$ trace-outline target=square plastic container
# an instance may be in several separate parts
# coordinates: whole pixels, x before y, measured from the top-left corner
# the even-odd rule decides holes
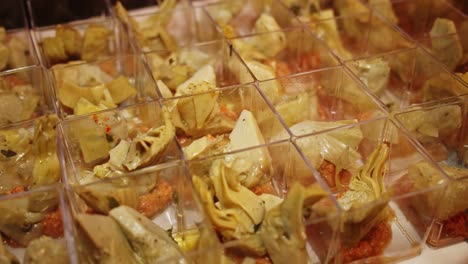
[[[223,35],[219,32],[209,16],[202,8],[194,7],[182,3],[171,8],[159,9],[149,8],[136,11],[131,11],[127,14],[122,10],[114,7],[114,12],[131,38],[131,42],[137,51],[150,52],[148,51],[168,50],[175,51],[178,47],[221,39]]]
[[[226,255],[230,258],[237,259],[252,258],[257,261],[268,260],[268,256],[282,264],[288,258],[295,263],[300,260],[304,263],[324,263],[329,261],[335,247],[336,238],[335,234],[338,227],[338,212],[334,206],[334,198],[330,197],[330,192],[316,181],[311,170],[293,144],[289,141],[283,141],[252,148],[187,162],[195,190],[199,195],[208,217],[212,222],[214,229],[218,231],[222,242],[231,245],[231,250]],[[329,215],[322,217],[315,217],[314,206],[319,203],[325,203],[334,209]],[[233,226],[238,226],[237,231],[230,232]],[[243,214],[246,214],[252,218],[242,218]],[[226,215],[224,224],[221,215]],[[260,245],[253,241],[263,241]]]
[[[74,1],[51,0],[26,0],[27,10],[29,16],[33,27],[42,27],[79,21],[86,20],[92,18],[111,16],[109,9],[106,4],[107,0],[91,1],[93,0],[86,0],[78,2]]]
[[[439,210],[436,216],[436,220],[427,242],[429,246],[438,248],[465,241],[468,237],[466,227],[468,203],[466,199],[466,190],[468,186],[468,135],[467,110],[466,105],[468,96],[456,97],[439,104],[426,104],[420,107],[411,108],[395,115],[395,119],[399,121],[405,130],[411,134],[428,154],[440,167],[448,180],[448,186],[441,201],[429,194],[424,197],[432,208],[438,206]],[[440,178],[431,178],[431,170],[424,171],[424,167],[420,167],[419,171],[421,179],[421,185],[427,185],[438,180]]]
[[[299,22],[289,10],[278,0],[269,1],[253,0],[248,0],[244,1],[221,1],[210,5],[206,5],[204,8],[221,31],[229,38],[241,37],[259,33],[270,32],[300,26]]]
[[[282,31],[270,32],[262,33],[241,38],[230,39],[229,41],[258,81],[261,81],[290,75],[339,65],[338,61],[328,48],[319,40],[312,35],[308,30],[301,28],[295,28]]]
[[[258,87],[263,92],[283,121],[289,127],[290,131],[294,136],[298,136],[320,130],[326,130],[332,127],[342,126],[386,115],[383,110],[367,92],[362,88],[360,83],[342,67],[332,67],[334,68],[323,69],[311,72],[259,82]],[[320,121],[338,122],[331,126],[320,126],[319,128],[311,130],[307,129],[306,123]]]
[[[5,1],[2,6],[2,18],[0,18],[0,72],[39,64],[39,60],[30,34],[29,33],[29,28],[26,17],[24,13],[23,1],[13,1]]]
[[[213,153],[220,153],[244,149],[289,138],[289,135],[281,122],[254,85],[250,84],[223,88],[216,90],[210,90],[200,93],[178,97],[163,101],[163,105],[170,111],[173,122],[176,128],[177,140],[183,148],[185,159],[190,160],[209,156]]]
[[[58,119],[55,114],[51,114],[6,126],[0,127],[0,140],[1,144],[0,149],[0,197],[9,194],[55,184],[61,180],[61,173],[58,155],[57,154],[57,137],[56,126]]]
[[[369,56],[391,51],[414,47],[415,45],[411,40],[397,30],[395,26],[388,23],[374,12],[365,11],[360,13],[351,12],[335,16],[332,9],[325,9],[313,16],[307,24],[308,28],[320,39],[324,41],[341,61],[345,61],[356,58]]]
[[[115,56],[129,54],[133,54],[134,51],[130,44],[128,37],[120,23],[115,19],[111,17],[106,17],[101,17],[91,18],[80,21],[75,21],[67,23],[41,27],[33,27],[31,32],[34,43],[39,53],[42,64],[49,68],[53,66],[60,67],[63,65],[56,65],[77,61],[93,62]],[[43,47],[46,42],[46,48]]]
[[[386,118],[385,118],[299,137],[293,140],[316,171],[317,178],[327,184],[334,193],[342,212],[337,249],[334,259],[341,262],[394,262],[419,255],[427,236],[437,209],[428,207],[424,199],[428,194],[437,199],[442,196],[446,183],[434,164],[422,154],[411,140]],[[414,171],[421,162],[434,171],[434,177],[440,176],[442,180],[424,186],[419,184],[419,179]],[[315,209],[325,215],[330,211],[326,204]]]
[[[219,243],[210,226],[189,181],[182,163],[175,162],[156,166],[143,172],[131,173],[124,176],[105,180],[97,183],[73,187],[70,193],[70,197],[73,219],[75,244],[80,262],[91,261],[111,261],[134,259],[134,251],[140,249],[139,256],[146,261],[160,261],[165,264],[168,258],[179,256]],[[112,254],[107,254],[108,250],[117,250]],[[96,228],[101,228],[100,232],[96,233]],[[128,244],[132,245],[133,251]]]
[[[61,118],[67,118],[73,115],[80,115],[87,114],[134,104],[147,101],[156,100],[158,97],[156,85],[146,65],[142,60],[140,56],[132,55],[124,55],[110,58],[90,63],[79,62],[60,67],[54,67],[51,71],[51,75],[54,85],[54,100],[57,106],[58,112]]]
[[[55,111],[53,103],[51,101],[51,85],[48,78],[48,75],[44,68],[37,66],[25,67],[27,68],[18,69],[0,73],[0,127],[5,125],[12,124],[32,119]]]
[[[439,18],[452,20],[457,30],[460,31],[462,25],[466,20],[466,15],[453,7],[447,1],[433,0],[419,0],[415,1],[409,0],[391,0],[390,6],[387,1],[374,1],[369,7],[387,18],[388,21],[395,24],[411,37],[416,40],[419,41],[430,38],[430,33],[435,21]]]
[[[393,111],[426,102],[435,101],[459,95],[466,93],[466,86],[456,77],[446,70],[440,63],[421,48],[414,48],[405,50],[387,53],[366,58],[353,60],[345,63],[346,67],[364,83],[366,88],[386,107],[388,111]]]
[[[1,246],[2,248],[2,257],[6,256],[6,261],[13,263],[28,263],[42,261],[45,257],[49,261],[53,261],[57,263],[72,263],[73,253],[73,249],[67,244],[69,235],[68,218],[68,208],[61,186],[52,186],[52,187],[36,189],[28,192],[19,192],[6,197],[0,197],[0,216],[2,240]],[[3,250],[7,250],[7,255]]]
[[[210,42],[181,47],[174,51],[163,51],[146,53],[145,57],[158,86],[161,97],[167,98],[184,95],[192,93],[187,91],[186,87],[196,83],[207,82],[218,88],[241,84],[251,83],[255,80],[249,70],[239,56],[225,40]]]
[[[66,168],[70,168],[67,177],[67,185],[81,185],[126,174],[127,173],[142,170],[146,170],[150,167],[171,161],[181,159],[181,153],[174,137],[174,129],[166,110],[162,109],[157,101],[153,101],[101,112],[67,119],[60,125],[64,135]]]

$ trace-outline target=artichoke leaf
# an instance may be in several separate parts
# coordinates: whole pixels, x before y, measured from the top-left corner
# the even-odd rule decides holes
[[[175,135],[175,128],[171,120],[170,114],[165,108],[163,111],[164,124],[158,127],[154,127],[145,133],[137,136],[131,143],[124,165],[129,171],[135,170],[139,168],[152,165],[160,159],[172,141]]]
[[[139,200],[137,189],[132,187],[118,187],[113,185],[109,183],[105,183],[101,184],[87,186],[84,186],[77,188],[77,192],[80,197],[85,201],[87,205],[97,212],[107,214],[111,210],[116,207],[123,205],[134,208],[138,207]]]
[[[123,25],[130,25],[132,32],[136,37],[140,45],[145,46],[147,45],[147,41],[140,28],[138,23],[130,16],[125,8],[121,3],[120,1],[117,1],[114,7],[113,8],[116,14],[117,18],[121,21]]]
[[[387,168],[386,164],[389,153],[389,147],[384,143],[380,143],[367,159],[365,163],[352,176],[347,190],[338,199],[339,204],[345,211],[342,222],[341,231],[343,235],[344,244],[353,244],[360,240],[371,229],[377,224],[386,219],[388,215],[388,204],[390,192],[385,189],[384,179],[387,172]]]
[[[168,258],[181,257],[183,254],[176,243],[169,236],[167,232],[147,218],[145,217],[135,210],[126,206],[120,206],[109,211],[109,215],[117,222],[132,246],[133,250],[138,254],[140,258],[150,263],[153,263],[162,258]]]
[[[306,241],[305,228],[303,222],[303,212],[304,202],[307,201],[307,204],[312,204],[319,200],[327,195],[325,191],[321,190],[319,186],[313,185],[305,187],[296,182],[292,186],[283,202],[267,212],[265,219],[259,231],[261,237],[269,255],[273,263],[308,263],[308,257],[306,249]]]
[[[214,161],[210,170],[210,177],[212,180],[216,196],[218,199],[222,208],[230,208],[237,207],[243,210],[251,219],[255,225],[259,224],[263,219],[265,212],[264,202],[256,195],[251,191],[242,185],[240,183],[239,179],[234,171],[224,165],[223,159]]]
[[[48,115],[36,120],[34,125],[35,127],[33,141],[33,147],[32,152],[35,157],[32,178],[31,188],[35,188],[55,183],[59,181],[61,175],[60,170],[60,166],[56,150],[57,146],[57,137],[55,128],[58,121],[57,115]]]
[[[455,26],[454,22],[448,19],[441,18],[437,18],[434,22],[434,24],[430,32],[431,41],[432,45],[432,50],[436,57],[449,68],[449,70],[453,71],[463,58],[463,48]]]

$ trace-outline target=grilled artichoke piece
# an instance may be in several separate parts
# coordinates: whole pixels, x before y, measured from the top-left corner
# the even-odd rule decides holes
[[[240,240],[239,244],[237,248],[242,251],[257,256],[263,256],[265,253],[265,249],[259,236],[254,234],[255,232],[255,226],[250,216],[239,207],[235,206],[218,208],[215,204],[213,199],[217,193],[215,193],[211,182],[205,182],[200,176],[194,176],[192,179],[195,189],[199,194],[208,216],[217,230],[221,233],[224,239],[229,240]],[[235,192],[235,187],[225,186],[225,188],[231,188]],[[227,184],[225,180],[222,184]]]
[[[89,163],[105,158],[109,156],[109,151],[111,147],[108,141],[107,142],[105,131],[97,124],[93,120],[89,118],[90,119],[84,119],[77,123],[73,124],[73,133],[78,140],[81,152],[83,156],[83,160],[87,163]]]
[[[117,2],[113,8],[116,14],[118,19],[122,22],[122,24],[126,26],[129,24],[138,41],[140,45],[145,46],[147,45],[147,41],[140,28],[137,22],[130,16],[125,8],[121,3],[122,2],[118,1]]]
[[[423,87],[424,99],[425,101],[429,101],[456,96],[468,93],[468,87],[465,86],[460,82],[454,79],[450,74],[442,72],[432,77],[425,82]]]
[[[431,142],[438,139],[442,139],[449,135],[462,126],[463,119],[461,107],[457,105],[447,105],[423,111],[413,111],[403,115],[401,115],[399,120],[420,142],[425,143]]]
[[[66,246],[64,241],[60,241],[46,236],[43,236],[39,238],[32,241],[28,246],[25,253],[23,264],[64,264],[69,263],[69,258]]]
[[[389,152],[389,147],[383,143],[377,146],[377,147],[368,158],[365,163],[357,172],[352,175],[348,188],[343,195],[338,198],[338,202],[345,211],[341,231],[343,234],[343,242],[348,245],[352,245],[361,239],[377,224],[384,220],[388,217],[388,211],[387,204],[390,193],[385,188],[384,178],[387,171],[386,164]],[[372,204],[373,205],[362,208],[362,206]]]
[[[159,160],[174,138],[175,134],[175,128],[171,120],[169,112],[164,109],[163,111],[164,125],[158,127],[154,127],[144,134],[140,134],[132,141],[124,166],[130,171],[143,167],[151,165]]]
[[[432,49],[436,57],[441,61],[452,71],[454,70],[463,58],[463,48],[455,26],[454,22],[448,19],[438,18],[435,21],[430,33],[432,45]]]
[[[42,46],[44,54],[50,65],[51,65],[68,61],[68,57],[65,50],[65,45],[62,39],[58,37],[49,37],[43,39]]]
[[[4,202],[0,204],[0,216],[0,232],[12,239],[16,242],[23,246],[25,246],[34,239],[39,237],[42,233],[43,227],[38,224],[45,216],[45,213],[38,213],[29,211],[30,203],[29,199],[20,198],[18,199],[14,199],[6,203]]]
[[[28,43],[23,39],[19,37],[13,36],[7,43],[7,45],[10,51],[10,54],[8,64],[10,68],[18,68],[26,66],[31,64],[31,62],[29,56],[30,51],[29,50]]]
[[[132,208],[125,206],[120,206],[109,211],[109,216],[113,218],[118,224],[129,241],[133,249],[140,258],[141,259],[148,263],[153,263],[163,258],[168,258],[181,257],[183,254],[176,243],[171,238],[166,231]]]
[[[49,115],[40,118],[35,121],[35,126],[32,151],[35,158],[32,176],[32,181],[30,187],[30,189],[53,184],[60,181],[60,166],[57,154],[57,136],[55,128],[58,121],[57,115]]]
[[[468,175],[468,169],[455,167],[441,164],[441,166],[445,173],[455,181],[449,182],[448,186],[443,196],[438,192],[426,192],[424,195],[416,197],[412,200],[418,205],[413,207],[423,210],[422,215],[434,212],[438,208],[436,215],[438,220],[445,220],[467,209],[468,207],[467,199],[468,189],[467,181],[463,180],[457,181],[456,180],[465,176]],[[420,190],[438,185],[444,182],[443,178],[437,170],[427,162],[419,162],[410,166],[408,170],[408,176],[414,183],[414,187],[416,190]]]
[[[308,263],[308,256],[306,250],[306,243],[305,230],[303,222],[303,208],[312,205],[321,199],[327,196],[327,193],[317,185],[312,185],[308,187],[304,187],[296,182],[292,186],[283,202],[275,207],[268,211],[259,232],[265,246],[270,257],[274,263]]]
[[[91,25],[86,29],[84,33],[82,50],[81,55],[81,59],[87,61],[94,61],[98,59],[109,55],[110,51],[109,44],[109,37],[112,35],[109,29],[103,26],[97,25]]]
[[[101,215],[83,214],[78,214],[76,217],[77,222],[82,232],[82,237],[86,240],[81,243],[81,245],[90,252],[84,252],[83,256],[87,258],[89,262],[93,263],[114,264],[138,264],[142,261],[137,257],[119,226],[111,217]]]
[[[1,243],[0,244],[0,263],[5,264],[19,264],[19,262],[15,255],[14,255],[8,251],[5,247],[3,242]]]
[[[125,205],[134,208],[138,208],[138,193],[135,188],[127,187],[118,187],[111,184],[98,184],[94,185],[79,187],[77,190],[78,195],[85,201],[87,205],[97,212],[105,214],[109,213],[112,209],[122,205]]]
[[[64,44],[65,51],[67,55],[71,58],[73,58],[78,59],[80,56],[82,44],[82,39],[80,33],[75,29],[71,27],[67,26],[58,25],[56,28],[56,37],[61,39]]]
[[[120,76],[114,80],[106,84],[106,86],[108,89],[112,98],[113,103],[115,104],[119,104],[132,97],[136,95],[137,94],[137,90],[131,85],[129,80],[127,77],[120,75],[122,76]]]
[[[262,13],[255,23],[255,28],[254,33],[273,32],[275,33],[259,35],[252,44],[254,45],[256,49],[264,52],[265,56],[270,57],[274,57],[283,50],[286,46],[286,38],[285,33],[280,31],[281,29],[277,22],[270,14]]]

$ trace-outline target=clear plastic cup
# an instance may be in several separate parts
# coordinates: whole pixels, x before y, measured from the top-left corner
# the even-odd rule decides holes
[[[438,206],[439,210],[436,215],[436,220],[427,241],[429,246],[438,248],[465,241],[467,237],[466,230],[466,224],[467,214],[466,209],[468,205],[465,199],[468,178],[467,121],[467,111],[466,104],[468,96],[462,96],[445,100],[441,103],[430,103],[395,114],[395,119],[401,123],[404,130],[411,134],[417,142],[431,158],[442,170],[448,182],[444,197],[439,201],[431,193],[423,197],[428,203],[431,209]],[[422,180],[421,184],[425,186],[439,179],[430,177],[432,170],[424,171],[422,166],[420,172]],[[420,124],[424,124],[428,129],[424,130]]]
[[[421,48],[415,48],[406,50],[387,53],[366,58],[353,60],[345,63],[346,67],[364,83],[366,88],[386,107],[388,111],[394,111],[426,102],[435,101],[463,94],[467,91],[464,84],[460,82],[458,78],[453,75],[433,57]]]
[[[139,56],[133,55],[124,55],[110,58],[91,63],[78,62],[60,67],[53,67],[50,74],[53,80],[54,88],[54,100],[57,106],[59,114],[61,118],[68,118],[73,115],[75,116],[87,114],[134,104],[147,101],[155,100],[159,97],[157,93],[156,85],[146,65]]]
[[[341,67],[334,67],[306,73],[264,81],[258,83],[259,88],[274,107],[274,108],[294,136],[298,136],[309,133],[347,125],[387,115],[374,100],[348,72]],[[317,129],[309,130],[303,126],[308,123],[317,121],[324,122],[330,122],[331,126],[321,126]]]
[[[315,170],[318,180],[328,185],[336,198],[342,212],[335,260],[343,262],[364,261],[397,261],[419,255],[434,219],[437,208],[430,208],[424,199],[428,194],[437,199],[442,197],[446,182],[436,166],[418,148],[406,134],[400,131],[390,119],[383,118],[331,130],[298,137],[294,141]],[[420,163],[435,171],[433,176],[442,179],[427,185],[421,185],[416,171]],[[317,211],[326,216],[329,211],[329,206],[321,204]]]
[[[87,115],[71,118],[64,121],[61,128],[64,136],[65,150],[65,165],[68,169],[67,182],[71,185],[81,185],[123,175],[130,172],[145,170],[153,166],[175,160],[181,159],[181,153],[174,137],[174,127],[170,120],[170,116],[162,109],[157,101],[153,101]]]
[[[258,261],[262,259],[271,259],[275,261],[283,261],[288,258],[315,263],[328,262],[334,254],[336,239],[335,235],[338,227],[339,213],[335,206],[335,202],[328,189],[317,182],[310,167],[305,163],[301,155],[290,141],[284,141],[188,162],[189,171],[192,177],[192,181],[201,199],[208,217],[224,243],[231,245],[229,252],[225,252],[226,257],[240,260],[251,258]],[[323,217],[317,217],[313,207],[319,203],[324,203],[329,206],[330,214]],[[243,213],[248,214],[251,218],[239,224],[239,231],[231,234],[229,226],[235,224],[236,216],[241,217]],[[223,215],[225,210],[232,212],[225,220],[231,224],[224,225],[218,215]],[[254,206],[259,201],[263,200],[262,206]],[[248,227],[255,224],[257,227],[249,231]],[[258,244],[252,241],[263,241]]]

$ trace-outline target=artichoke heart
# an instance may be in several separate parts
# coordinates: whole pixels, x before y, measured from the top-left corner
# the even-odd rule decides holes
[[[142,215],[132,208],[125,206],[120,206],[110,211],[109,215],[117,222],[132,246],[132,247],[138,256],[151,264],[162,258],[173,258],[182,256],[182,252],[172,238],[170,238],[167,232],[147,218]]]
[[[108,216],[88,214],[78,214],[76,217],[77,222],[82,232],[82,238],[86,241],[83,241],[82,246],[89,251],[84,254],[89,260],[91,263],[116,264],[137,264],[142,262],[133,251],[123,232],[115,220]]]
[[[308,263],[308,256],[306,250],[306,243],[305,228],[303,222],[303,207],[312,205],[321,199],[327,196],[327,193],[317,185],[312,185],[308,187],[304,187],[296,182],[292,186],[283,202],[272,209],[268,212],[262,225],[259,232],[268,253],[273,263]]]
[[[360,240],[375,225],[386,219],[387,215],[387,205],[390,192],[386,190],[384,180],[387,170],[386,164],[389,152],[389,147],[384,143],[380,143],[368,158],[363,166],[359,168],[357,172],[352,175],[348,188],[338,199],[339,205],[345,210],[344,217],[342,221],[342,230],[344,243],[351,245]]]
[[[65,242],[45,236],[39,238],[32,241],[28,246],[25,253],[24,258],[24,264],[64,264],[69,263],[69,258]]]
[[[256,38],[254,38],[255,42],[251,44],[253,44],[257,50],[263,51],[267,57],[274,57],[283,50],[286,46],[286,36],[284,32],[280,31],[281,29],[274,17],[266,13],[262,13],[255,23],[255,33],[276,32],[268,34],[261,34]]]
[[[170,114],[167,110],[163,110],[164,125],[152,128],[144,134],[138,135],[131,143],[124,165],[129,171],[135,170],[139,168],[151,165],[159,160],[172,141],[175,135],[175,128],[171,121]]]
[[[424,213],[433,212],[438,208],[436,216],[438,220],[445,220],[465,210],[468,206],[467,202],[468,196],[468,183],[464,180],[456,180],[468,175],[468,169],[450,166],[444,164],[440,164],[445,173],[455,181],[450,181],[446,189],[443,199],[439,192],[427,192],[417,197],[413,198],[413,202],[417,203],[416,208],[422,208],[426,209]],[[433,166],[426,162],[419,162],[410,166],[408,170],[408,176],[414,183],[416,189],[426,189],[443,183],[443,179],[439,172]],[[444,206],[439,206],[441,204]]]
[[[49,115],[40,118],[35,121],[35,128],[33,140],[33,148],[32,150],[35,157],[32,179],[31,188],[35,188],[52,184],[59,181],[61,175],[60,170],[60,166],[56,150],[57,146],[57,137],[55,128],[58,121],[57,115]]]
[[[449,70],[453,71],[463,58],[463,48],[454,22],[448,19],[441,18],[437,18],[435,21],[430,33],[431,40],[432,44],[432,49],[435,56],[447,66]]]
[[[417,139],[423,143],[430,142],[438,138],[443,138],[449,135],[462,126],[463,119],[461,106],[456,105],[446,105],[423,111],[422,110],[409,112],[400,116],[399,120]]]
[[[138,201],[139,197],[136,188],[128,187],[117,187],[111,184],[105,183],[101,184],[78,187],[77,192],[81,198],[85,201],[87,205],[97,212],[106,214],[107,213],[114,208],[119,206],[124,205],[134,208],[138,208]]]
[[[86,29],[84,33],[82,51],[81,55],[81,59],[87,61],[94,61],[108,55],[110,51],[109,43],[108,39],[112,32],[107,28],[103,26],[99,25],[91,25]]]

